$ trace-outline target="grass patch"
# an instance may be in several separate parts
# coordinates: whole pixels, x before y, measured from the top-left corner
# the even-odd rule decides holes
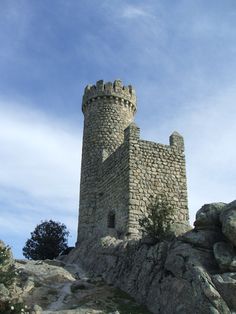
[[[53,295],[57,295],[58,294],[57,290],[53,289],[49,289],[51,290],[48,290],[48,294]]]
[[[78,292],[80,290],[85,290],[88,288],[83,284],[80,284],[76,285],[72,285],[70,288],[71,292],[74,293]]]
[[[117,305],[117,309],[120,313],[121,314],[151,314],[151,313],[145,306],[137,304],[135,300],[129,295],[123,291],[119,289],[115,289],[115,294],[113,298],[113,300]]]

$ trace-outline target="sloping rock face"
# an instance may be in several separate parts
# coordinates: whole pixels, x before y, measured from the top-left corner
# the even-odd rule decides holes
[[[236,300],[235,296],[236,286],[236,201],[229,204],[219,203],[204,205],[197,213],[194,229],[171,241],[154,244],[143,241],[122,241],[109,237],[103,238],[99,241],[85,242],[69,254],[67,261],[71,263],[81,263],[91,274],[102,275],[106,282],[114,284],[132,296],[139,302],[145,304],[153,313],[168,314],[188,313],[201,314],[227,314],[236,312]]]
[[[27,261],[18,261],[16,266],[21,275],[22,298],[28,309],[32,309],[29,314],[71,314],[75,313],[82,314],[123,314],[118,309],[125,307],[129,309],[128,313],[142,314],[147,313],[135,302],[127,295],[116,288],[106,284],[100,276],[90,279],[82,269],[76,265],[63,263],[58,261]],[[37,304],[36,309],[34,304]]]
[[[30,261],[24,260],[18,260],[14,261],[10,255],[10,262],[14,264],[14,270],[16,274],[14,282],[10,288],[0,283],[0,313],[7,314],[13,313],[38,314],[51,314],[55,313],[60,314],[120,314],[124,313],[135,314],[148,314],[146,308],[141,307],[128,295],[116,288],[105,283],[101,276],[95,277],[91,279],[87,275],[78,265],[65,263],[58,260]],[[2,269],[0,266],[0,282],[1,282]],[[14,312],[10,309],[14,306]]]

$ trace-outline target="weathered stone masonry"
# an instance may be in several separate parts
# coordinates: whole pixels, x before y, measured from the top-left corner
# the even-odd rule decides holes
[[[164,145],[146,141],[140,140],[140,131],[133,121],[136,110],[136,98],[134,89],[130,86],[126,87],[117,79],[114,83],[109,82],[105,84],[101,81],[97,82],[96,86],[87,86],[84,93],[82,109],[84,114],[84,129],[81,174],[78,243],[88,237],[111,235],[121,238],[137,236],[140,231],[138,220],[146,212],[151,199],[163,193],[175,210],[175,217],[176,225],[188,225],[187,193],[185,168],[184,145],[182,136],[175,132],[170,136],[170,145]]]

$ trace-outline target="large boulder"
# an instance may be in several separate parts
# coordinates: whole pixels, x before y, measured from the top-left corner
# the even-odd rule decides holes
[[[204,205],[197,211],[196,215],[196,219],[194,223],[195,228],[198,229],[205,229],[203,228],[209,229],[220,228],[221,226],[220,219],[220,215],[224,209],[226,204],[221,202],[217,203],[213,203]]]
[[[213,250],[215,258],[219,266],[222,271],[235,271],[236,273],[236,251],[232,245],[232,244],[224,242],[217,242],[219,243],[215,243]]]
[[[224,210],[221,212],[220,217],[220,221],[222,225],[222,231],[223,233],[232,244],[236,247],[236,200],[224,207]]]
[[[212,280],[217,289],[229,306],[232,312],[235,313],[236,309],[236,274],[235,272],[233,273],[229,273],[217,274],[212,276]]]
[[[193,246],[211,249],[213,248],[214,256],[220,269],[223,271],[236,271],[236,249],[234,249],[233,246],[236,248],[236,200],[228,204],[222,203],[217,203],[207,204],[203,206],[196,214],[195,229],[187,233],[182,236],[182,240],[186,242],[191,243]]]
[[[196,229],[196,228],[192,230],[188,232],[187,232],[180,237],[180,239],[184,242],[192,244],[192,246],[200,248],[211,249],[212,249],[214,244],[217,242],[223,241],[224,237],[220,231],[216,229],[209,230],[205,229]]]
[[[74,281],[76,279],[71,275],[72,274],[63,268],[58,266],[50,265],[49,264],[42,261],[29,261],[26,263],[22,263],[18,261],[17,263],[16,261],[16,267],[17,271],[21,274],[22,277],[27,278],[33,278],[34,281],[45,284],[51,284],[57,282],[57,283],[61,283],[70,281]]]

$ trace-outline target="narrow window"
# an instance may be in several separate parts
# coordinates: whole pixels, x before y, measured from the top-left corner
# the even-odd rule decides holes
[[[115,228],[115,213],[114,212],[110,212],[108,215],[108,220],[107,224],[108,228]]]

